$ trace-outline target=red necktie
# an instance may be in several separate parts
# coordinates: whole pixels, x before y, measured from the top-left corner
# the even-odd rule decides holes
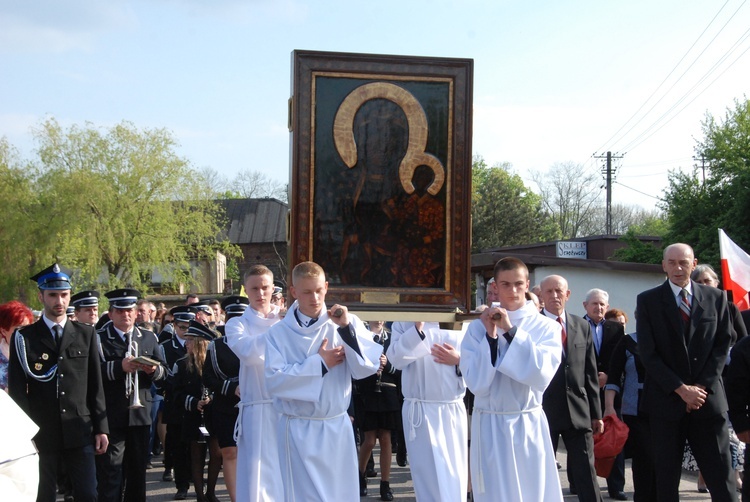
[[[558,316],[556,320],[561,326],[562,330],[561,334],[561,338],[563,350],[567,349],[566,348],[567,342],[567,335],[565,327],[561,318],[561,317]]]

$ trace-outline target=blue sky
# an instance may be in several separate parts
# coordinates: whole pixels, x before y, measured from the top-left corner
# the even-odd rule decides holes
[[[293,49],[474,58],[474,152],[491,164],[507,161],[528,181],[530,170],[547,170],[556,162],[574,161],[593,171],[600,168],[592,153],[625,152],[613,193],[614,202],[652,207],[666,185],[668,169],[692,169],[694,149],[706,111],[721,118],[734,100],[748,93],[750,7],[743,0],[519,1],[380,1],[152,0],[148,1],[0,0],[0,132],[27,157],[33,154],[32,128],[51,115],[64,125],[90,123],[106,127],[126,119],[141,128],[168,128],[181,144],[179,153],[198,167],[210,166],[228,177],[243,169],[259,170],[282,182],[289,173],[289,135],[286,125]],[[635,120],[627,122],[645,102]],[[666,112],[664,120],[648,130]]]

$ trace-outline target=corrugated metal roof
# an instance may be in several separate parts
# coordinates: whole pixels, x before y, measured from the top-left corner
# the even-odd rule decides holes
[[[224,208],[228,222],[227,234],[231,243],[236,245],[257,243],[286,242],[286,224],[288,205],[276,199],[269,198],[261,199],[225,199],[215,201]]]

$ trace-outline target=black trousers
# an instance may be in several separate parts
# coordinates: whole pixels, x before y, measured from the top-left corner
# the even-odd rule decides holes
[[[607,488],[610,495],[623,491],[625,486],[625,461],[624,454],[621,452],[616,458],[609,476],[606,479]]]
[[[177,490],[188,490],[190,483],[190,465],[189,460],[190,456],[189,443],[182,440],[182,424],[170,424],[167,424],[167,432],[165,440],[165,469],[174,469],[174,480]]]
[[[629,428],[628,441],[626,448],[630,451],[634,491],[634,502],[649,502],[657,500],[655,471],[651,443],[650,423],[646,417],[627,415],[623,415],[623,420]]]
[[[602,501],[594,466],[593,433],[591,429],[576,429],[572,428],[558,431],[551,431],[551,437],[554,451],[556,452],[559,438],[561,435],[566,447],[568,475],[571,485],[575,487],[580,501],[585,502],[598,502]]]
[[[722,414],[711,417],[698,418],[688,413],[680,420],[671,421],[650,417],[651,432],[657,487],[658,502],[679,502],[679,484],[682,471],[682,460],[685,441],[688,441],[714,502],[736,502],[737,498],[735,481],[731,466],[731,458],[726,416]]]
[[[110,430],[109,445],[106,453],[96,457],[96,467],[98,486],[99,502],[146,502],[146,464],[148,459],[149,425],[142,426],[132,426]],[[124,483],[124,500],[122,497]]]
[[[61,463],[65,465],[71,481],[75,500],[83,502],[93,502],[97,500],[97,483],[93,444],[79,448],[67,449],[53,453],[39,453],[39,482],[37,502],[54,502],[56,499],[58,467]]]

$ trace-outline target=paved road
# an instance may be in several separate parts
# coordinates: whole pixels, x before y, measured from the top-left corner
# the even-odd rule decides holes
[[[153,460],[154,468],[148,472],[147,500],[157,502],[173,500],[175,491],[173,483],[161,482],[161,476],[163,471],[161,457],[157,457]],[[394,457],[391,480],[391,485],[396,501],[416,501],[408,467],[397,467]],[[680,488],[680,501],[710,501],[710,495],[698,493],[696,488],[697,474],[684,471]],[[563,467],[560,471],[560,477],[566,501],[576,501],[577,497],[569,494],[565,469],[565,452],[561,449],[557,456]],[[379,478],[371,478],[368,483],[369,495],[360,500],[379,500]],[[632,479],[629,460],[626,464],[626,491],[631,501],[633,494]],[[222,502],[230,500],[221,476],[217,488],[217,495]],[[605,480],[599,478],[603,499],[608,500]],[[189,500],[195,500],[194,493],[189,493]]]

